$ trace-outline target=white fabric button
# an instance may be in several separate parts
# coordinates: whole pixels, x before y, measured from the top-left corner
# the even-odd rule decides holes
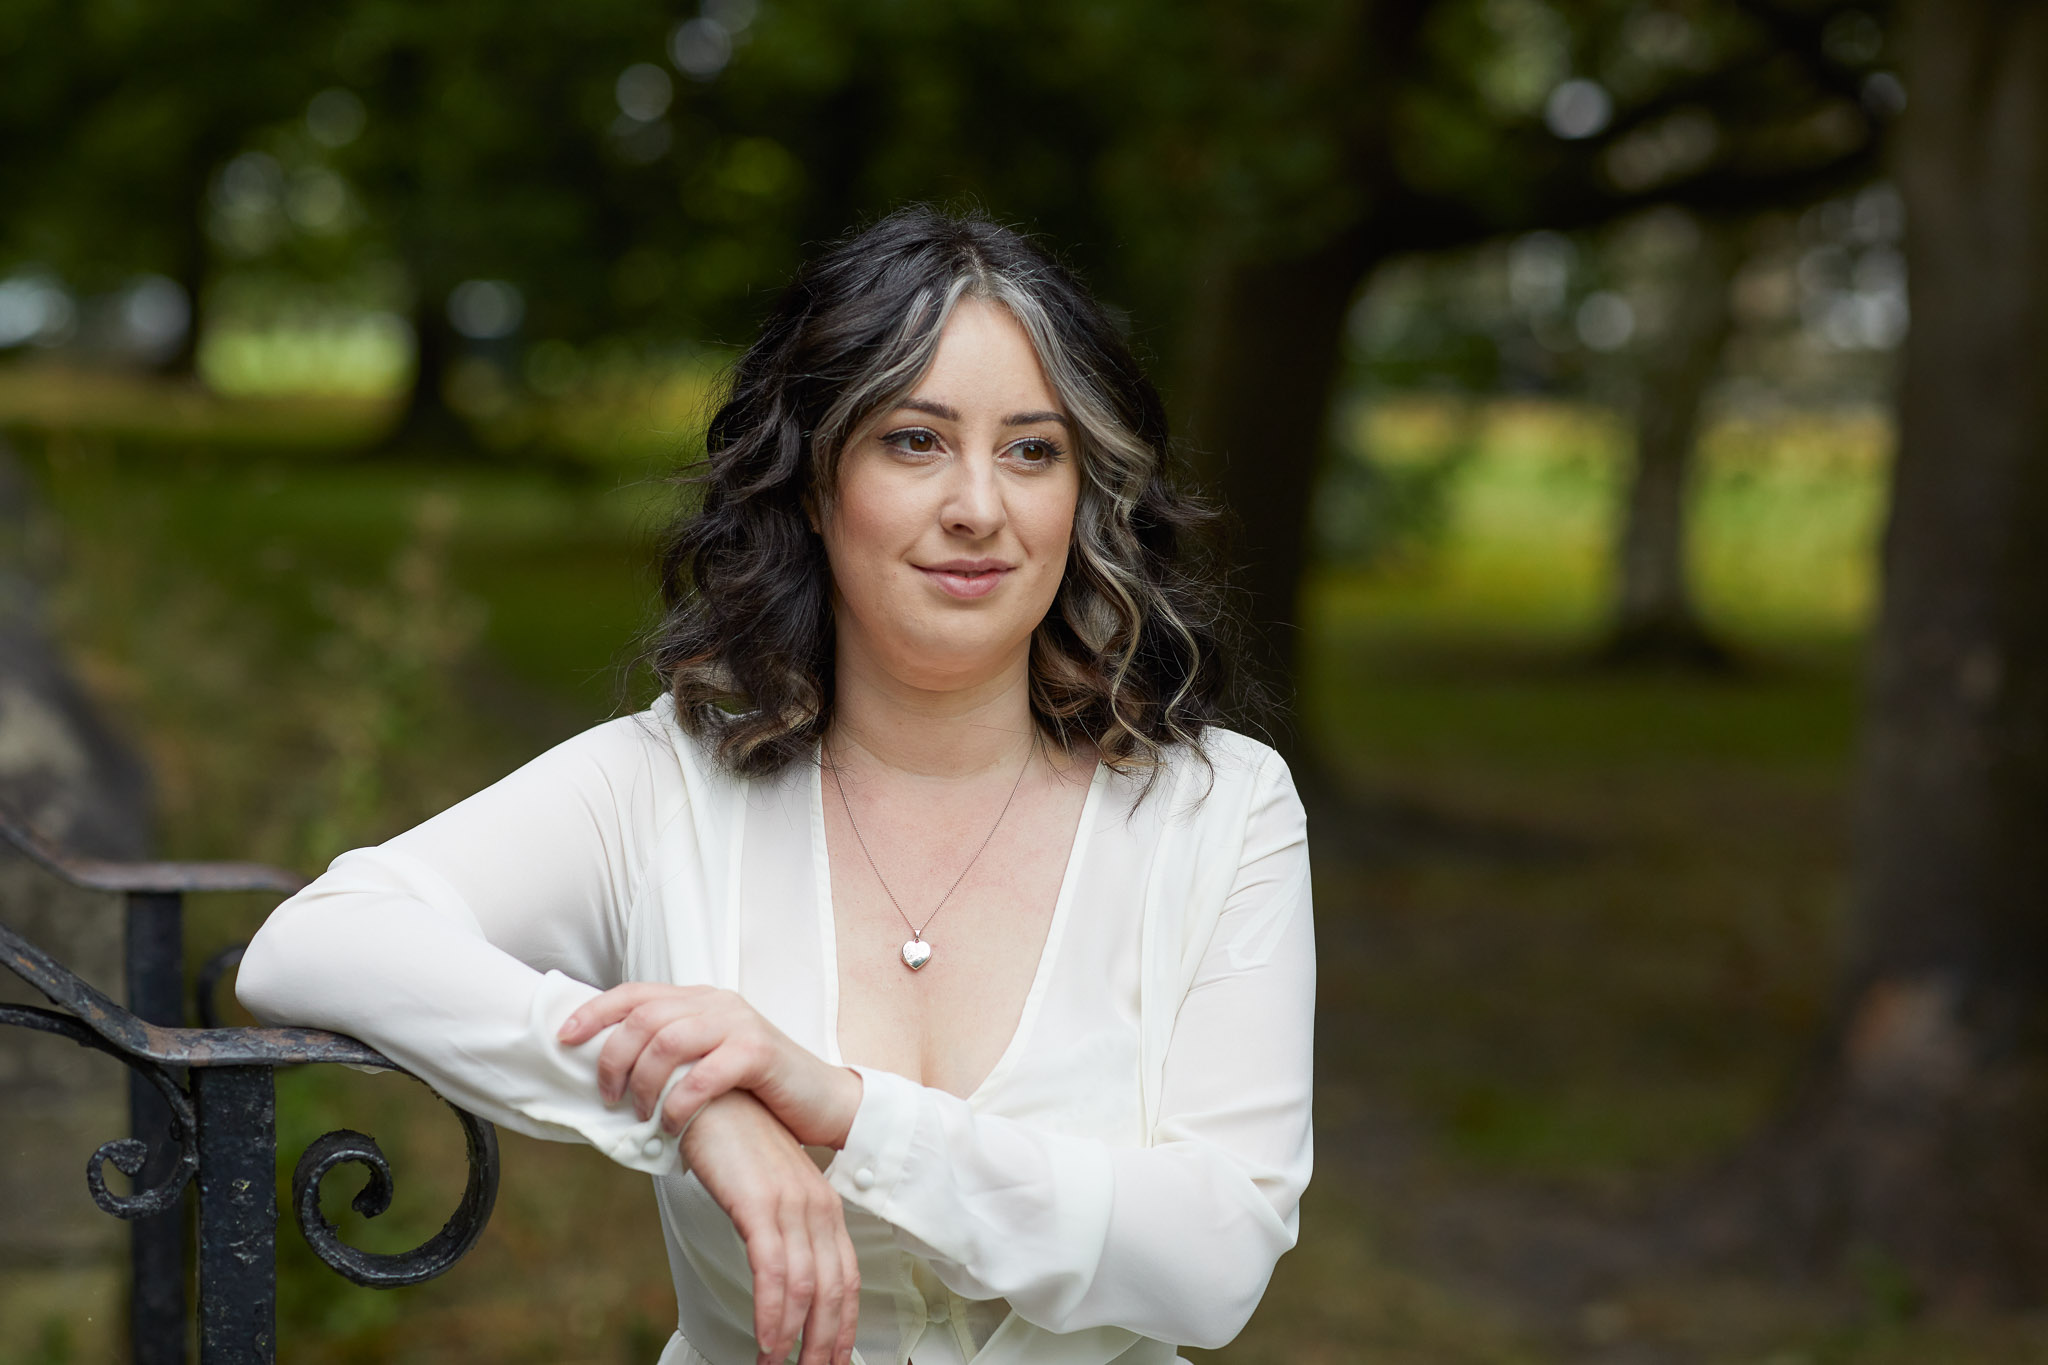
[[[872,1188],[877,1180],[872,1168],[862,1167],[854,1173],[853,1182],[857,1188],[864,1191]]]
[[[945,1324],[950,1316],[950,1302],[947,1295],[940,1293],[928,1298],[926,1314],[928,1321],[933,1324]]]
[[[657,1158],[662,1155],[664,1149],[663,1140],[657,1136],[651,1136],[643,1141],[641,1148],[643,1156],[650,1159]]]

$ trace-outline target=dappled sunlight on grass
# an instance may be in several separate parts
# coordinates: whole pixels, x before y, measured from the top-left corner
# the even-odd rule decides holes
[[[57,440],[124,440],[138,446],[176,447],[181,459],[196,447],[227,456],[260,460],[372,452],[398,417],[405,393],[391,386],[339,383],[327,390],[274,392],[261,385],[216,389],[193,380],[163,378],[139,371],[91,370],[50,362],[17,361],[0,365],[0,428]],[[660,475],[701,451],[702,436],[732,356],[714,350],[651,357],[625,345],[592,348],[588,355],[554,342],[539,388],[521,383],[490,361],[472,357],[456,364],[449,380],[449,399],[468,421],[480,449],[533,462],[581,468],[610,477],[639,478]]]
[[[388,399],[352,397],[227,398],[196,383],[127,372],[86,370],[56,364],[18,361],[0,366],[0,429],[87,434],[96,439],[126,437],[199,444],[230,450],[292,451],[351,448],[373,439],[390,418],[393,409]]]
[[[1601,628],[1612,589],[1609,573],[1626,470],[1629,430],[1602,408],[1532,399],[1478,402],[1451,398],[1402,398],[1364,407],[1350,429],[1355,448],[1367,458],[1406,469],[1451,462],[1440,524],[1364,572],[1332,573],[1318,585],[1324,612],[1371,622],[1375,632],[1571,643]],[[1806,640],[1837,641],[1860,630],[1874,602],[1874,555],[1892,435],[1887,418],[1873,410],[1733,413],[1711,423],[1702,443],[1692,508],[1691,552],[1697,592],[1709,623],[1735,637],[1796,648]]]

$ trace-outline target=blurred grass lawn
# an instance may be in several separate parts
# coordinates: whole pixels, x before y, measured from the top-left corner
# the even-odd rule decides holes
[[[1410,856],[1357,858],[1358,830],[1317,828],[1321,977],[1319,1170],[1302,1231],[1251,1329],[1215,1360],[1461,1362],[1665,1359],[1794,1362],[2048,1359],[2038,1323],[1913,1321],[1882,1295],[1647,1278],[1552,1322],[1428,1249],[1433,1207],[1523,1188],[1621,1204],[1723,1152],[1771,1110],[1826,1002],[1843,874],[1843,799],[1888,435],[1881,419],[1860,413],[1724,421],[1708,442],[1694,554],[1706,613],[1745,659],[1731,678],[1601,674],[1584,664],[1602,622],[1621,433],[1599,412],[1516,400],[1472,408],[1418,401],[1377,407],[1361,423],[1377,459],[1424,464],[1468,444],[1434,538],[1315,580],[1302,708],[1319,751],[1378,808],[1429,814]],[[197,402],[188,412],[117,394],[85,402],[0,378],[0,408],[47,499],[57,621],[83,671],[153,758],[167,856],[265,858],[314,871],[336,852],[400,830],[648,690],[615,670],[650,614],[649,547],[668,497],[649,453],[676,439],[643,427],[618,458],[576,475],[480,462],[416,468],[343,454],[377,414],[337,402],[312,411]],[[673,1317],[665,1260],[645,1182],[586,1152],[508,1136],[500,1208],[479,1251],[441,1282],[389,1294],[357,1289],[326,1273],[289,1228],[281,1234],[280,1328],[286,1362],[651,1362]],[[401,1183],[393,1213],[369,1224],[345,1208],[352,1178],[333,1180],[328,1211],[356,1243],[389,1250],[424,1239],[452,1209],[462,1180],[458,1130],[421,1088],[399,1079],[304,1071],[282,1079],[281,1154],[340,1124],[379,1134]],[[194,950],[247,935],[265,907],[231,899],[195,909]],[[66,1359],[60,1335],[0,1342],[0,1361]]]

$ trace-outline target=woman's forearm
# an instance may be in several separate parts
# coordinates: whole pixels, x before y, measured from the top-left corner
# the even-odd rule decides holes
[[[597,1060],[603,1036],[580,1047],[564,1046],[554,1037],[561,1021],[599,992],[559,972],[541,972],[489,942],[439,879],[404,855],[373,849],[348,854],[304,892],[278,908],[250,943],[238,974],[237,996],[264,1019],[346,1032],[377,1048],[456,1104],[533,1137],[589,1142],[620,1163],[655,1174],[676,1169],[676,1144],[655,1122],[640,1120],[628,1105],[605,1106],[598,1093]]]

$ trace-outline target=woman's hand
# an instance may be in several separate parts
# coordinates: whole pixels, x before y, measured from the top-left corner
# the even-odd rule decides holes
[[[560,1041],[573,1047],[615,1023],[620,1026],[600,1051],[598,1069],[602,1099],[610,1104],[629,1091],[640,1118],[649,1117],[660,1102],[662,1127],[671,1134],[680,1132],[708,1101],[731,1090],[750,1090],[801,1144],[842,1148],[861,1098],[862,1085],[857,1072],[831,1065],[796,1044],[733,992],[709,987],[628,983],[604,992],[575,1011],[559,1030]],[[663,1101],[660,1094],[675,1069],[692,1064]]]
[[[857,1328],[859,1275],[857,1261],[844,1224],[842,1201],[785,1126],[751,1095],[735,1090],[708,1101],[685,1135],[682,1149],[692,1171],[732,1220],[745,1245],[753,1279],[754,1329],[761,1365],[776,1365],[787,1357],[801,1328],[803,1344],[799,1365],[845,1365],[850,1360]]]

